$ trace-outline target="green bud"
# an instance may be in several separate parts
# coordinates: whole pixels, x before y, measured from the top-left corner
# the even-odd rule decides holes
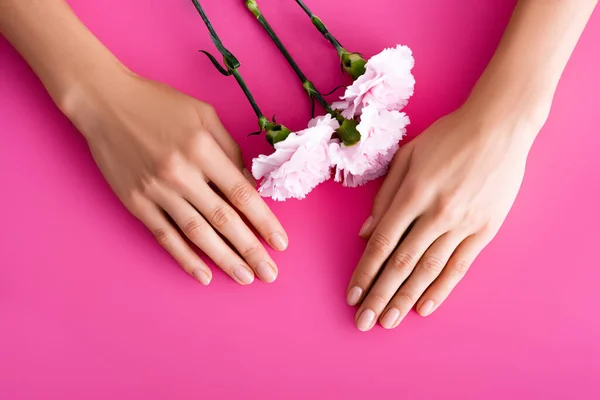
[[[339,53],[344,70],[355,80],[366,72],[366,65],[367,61],[358,53],[350,53],[343,49]]]
[[[248,10],[257,18],[261,15],[260,9],[259,9],[257,4],[255,0],[245,0],[245,4]]]
[[[283,125],[272,122],[263,116],[264,117],[259,118],[259,126],[261,130],[266,132],[266,138],[268,142],[272,145],[285,140],[292,131]]]
[[[360,141],[361,137],[360,133],[357,129],[358,121],[353,119],[349,120],[339,116],[335,118],[337,118],[340,123],[340,127],[336,131],[337,136],[339,137],[346,146],[350,146],[354,145]]]

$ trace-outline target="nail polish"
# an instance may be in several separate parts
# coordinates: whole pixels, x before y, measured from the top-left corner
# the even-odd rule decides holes
[[[251,284],[254,280],[254,275],[247,267],[240,265],[237,266],[233,268],[233,274],[238,280],[239,281],[244,284]]]

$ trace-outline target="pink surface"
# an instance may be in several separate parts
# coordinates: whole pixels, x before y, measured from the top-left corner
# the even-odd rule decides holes
[[[286,254],[273,254],[282,271],[276,284],[239,287],[218,271],[210,288],[204,288],[181,271],[138,222],[128,215],[98,173],[82,139],[51,102],[44,89],[16,52],[0,38],[0,170],[2,223],[0,237],[0,399],[166,399],[187,398],[338,399],[393,398],[418,399],[599,398],[600,344],[598,229],[600,222],[600,169],[598,123],[600,13],[595,13],[561,81],[550,119],[532,151],[523,188],[513,210],[496,240],[486,249],[459,288],[436,314],[425,320],[412,312],[397,330],[360,333],[353,325],[353,310],[344,303],[346,284],[365,244],[357,236],[379,182],[354,191],[329,183],[320,187],[304,201],[272,205],[288,230],[292,244]],[[411,137],[461,103],[492,54],[516,1],[371,0],[368,8],[363,0],[310,1],[347,48],[370,55],[398,42],[412,46],[416,60],[417,91],[408,108]],[[244,136],[255,127],[255,119],[233,79],[222,78],[196,50],[213,49],[199,17],[188,0],[110,0],[100,1],[70,0],[71,5],[91,30],[131,68],[214,104],[249,158],[269,149],[263,140]],[[238,0],[203,1],[222,38],[243,63],[242,72],[265,111],[296,129],[308,118],[309,105],[289,68]],[[335,55],[292,1],[261,0],[262,9],[319,88],[328,89],[345,81],[340,75]]]

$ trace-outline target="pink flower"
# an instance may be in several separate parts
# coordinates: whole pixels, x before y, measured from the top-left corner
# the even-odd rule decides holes
[[[328,152],[328,148],[332,135],[339,126],[338,122],[328,114],[324,116],[311,120],[307,129],[298,132],[292,133],[283,141],[275,144],[275,152],[268,156],[261,155],[253,160],[252,173],[257,180],[263,179],[259,188],[259,193],[265,197],[270,197],[275,200],[282,201],[290,198],[303,199],[314,188],[331,177],[331,164]]]
[[[346,118],[353,118],[361,113],[363,108],[369,105],[374,105],[378,108],[382,109],[399,111],[408,103],[408,99],[413,95],[414,91],[415,80],[411,72],[414,65],[414,60],[411,49],[406,46],[399,45],[394,48],[386,49],[369,59],[366,65],[366,72],[347,88],[342,100],[332,105],[334,109],[343,110],[342,115]]]
[[[361,140],[353,146],[346,146],[335,139],[329,146],[329,155],[332,165],[336,168],[335,177],[336,182],[342,182],[344,186],[353,187],[362,185],[385,174],[388,166],[398,148],[398,143],[406,133],[406,127],[410,122],[406,114],[395,110],[391,111],[379,109],[374,105],[369,105],[362,110],[361,121],[357,128],[361,135]]]

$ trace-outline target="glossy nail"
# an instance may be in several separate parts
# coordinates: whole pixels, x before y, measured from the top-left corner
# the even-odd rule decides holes
[[[192,273],[194,277],[204,285],[206,286],[210,284],[211,280],[211,277],[202,269],[194,269]]]
[[[355,306],[359,301],[363,292],[363,290],[356,286],[351,288],[347,295],[347,303],[351,306]]]
[[[368,232],[373,222],[373,217],[371,216],[367,218],[367,219],[363,224],[358,235],[362,237],[364,235]]]
[[[400,312],[398,309],[394,308],[390,308],[385,314],[381,320],[381,324],[384,328],[388,329],[392,329],[396,325],[398,321],[400,316]]]
[[[251,284],[254,280],[254,275],[251,270],[250,270],[246,267],[242,265],[239,265],[233,268],[233,274],[238,281],[244,284]]]
[[[273,248],[277,250],[282,251],[286,249],[288,245],[288,242],[286,238],[280,233],[274,233],[270,238],[270,242]]]
[[[420,307],[419,312],[419,314],[424,317],[430,315],[432,312],[434,308],[434,304],[435,305],[433,300],[428,300]]]
[[[266,262],[260,262],[257,267],[257,272],[261,279],[266,282],[269,283],[275,281],[277,277],[277,273],[274,267],[270,264]]]
[[[373,327],[375,320],[375,314],[373,310],[369,309],[365,309],[360,315],[358,319],[357,324],[358,329],[364,332],[369,330]]]

